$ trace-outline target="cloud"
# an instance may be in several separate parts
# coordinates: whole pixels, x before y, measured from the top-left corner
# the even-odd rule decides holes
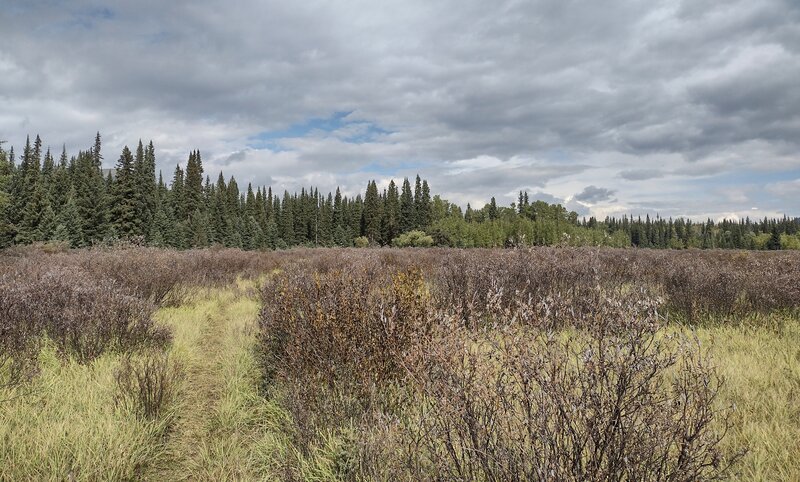
[[[579,193],[575,195],[573,199],[580,202],[588,204],[595,204],[611,200],[616,191],[610,189],[597,187],[592,185],[586,187]]]
[[[766,188],[770,193],[783,197],[793,197],[797,198],[800,197],[800,178],[792,180],[784,181],[769,184]]]
[[[751,183],[743,173],[772,172],[790,179],[800,167],[800,92],[795,87],[800,74],[800,4],[789,0],[733,1],[675,0],[590,2],[579,7],[557,0],[483,2],[470,0],[309,1],[298,5],[274,0],[237,0],[234,9],[219,0],[167,2],[8,0],[0,11],[4,42],[0,52],[0,138],[20,147],[27,134],[41,133],[45,143],[58,148],[65,142],[70,153],[89,146],[97,129],[103,134],[106,164],[113,163],[123,145],[153,138],[160,168],[169,173],[194,149],[201,149],[208,174],[219,168],[255,184],[278,182],[292,190],[316,181],[324,191],[338,184],[360,191],[369,179],[421,175],[429,179],[434,190],[457,202],[514,201],[519,189],[548,192],[564,199],[587,186],[603,185],[619,199],[615,209],[649,209],[689,201],[679,211],[702,217],[706,211],[731,212],[739,209],[735,197],[708,198],[702,187],[740,189]],[[800,197],[775,192],[764,209],[800,213]],[[610,207],[590,206],[591,214]]]
[[[639,181],[660,178],[665,176],[666,174],[663,170],[657,169],[633,169],[621,171],[618,176],[625,180],[634,181]]]

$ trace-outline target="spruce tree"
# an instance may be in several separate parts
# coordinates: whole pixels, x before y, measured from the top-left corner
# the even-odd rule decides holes
[[[385,243],[389,244],[393,239],[401,234],[401,209],[400,200],[397,188],[393,180],[391,180],[387,191],[383,209],[382,237]]]
[[[291,200],[288,191],[285,191],[280,208],[279,231],[279,236],[288,247],[294,245],[294,223]]]
[[[58,163],[53,172],[50,188],[50,201],[54,210],[59,214],[66,201],[72,187],[72,183],[66,150],[64,146]]]
[[[782,249],[781,245],[781,241],[780,234],[777,227],[773,227],[771,231],[771,235],[765,247],[769,250],[780,250]]]
[[[418,207],[417,218],[418,224],[421,229],[425,229],[431,222],[432,208],[432,203],[430,189],[427,180],[423,180],[422,185],[421,200]]]
[[[47,191],[49,192],[50,185],[51,179],[55,169],[55,163],[52,155],[48,147],[42,163],[41,176],[41,180],[44,184]]]
[[[118,237],[125,238],[144,234],[141,229],[140,206],[138,193],[134,159],[129,147],[125,146],[116,165],[116,177],[113,182],[112,193],[113,204],[111,209],[112,225]]]
[[[190,154],[185,173],[185,208],[187,213],[192,213],[196,210],[204,210],[203,185],[203,170],[201,158],[199,151],[194,151]]]
[[[364,201],[364,205],[362,215],[362,224],[363,228],[362,235],[367,237],[371,243],[379,243],[381,239],[381,220],[382,216],[381,209],[381,202],[377,187],[375,180],[368,183]]]
[[[0,141],[0,248],[7,246],[11,243],[11,226],[9,218],[9,211],[11,204],[11,195],[10,191],[12,172],[13,167],[7,154],[2,147],[2,141]]]
[[[333,233],[333,196],[329,193],[326,200],[322,201],[320,204],[318,226],[319,240],[319,244],[323,246],[331,246],[334,244]]]
[[[84,153],[80,152],[75,163],[75,174],[74,185],[76,193],[75,200],[81,222],[81,230],[83,234],[82,245],[89,245],[96,241],[103,239],[107,225],[109,214],[108,205],[106,199],[105,183],[101,171],[96,167],[95,158],[92,152]]]
[[[217,182],[214,188],[213,196],[211,200],[211,211],[209,225],[209,233],[210,241],[215,244],[224,244],[225,240],[229,238],[227,216],[227,186],[224,179],[224,175],[220,172]]]
[[[150,228],[150,232],[148,236],[152,245],[160,247],[174,246],[174,219],[168,205],[165,199],[159,198],[157,202],[155,214]]]
[[[231,177],[228,183],[227,188],[227,211],[230,217],[237,217],[241,215],[240,194],[239,188],[237,183],[234,177]]]
[[[137,169],[137,190],[139,198],[138,209],[141,220],[141,231],[147,236],[151,230],[151,224],[152,224],[156,209],[158,187],[156,183],[155,170],[155,154],[153,144],[151,140],[147,147],[144,149],[142,166]]]
[[[241,241],[241,247],[246,250],[254,250],[257,246],[257,234],[258,226],[256,220],[251,216],[247,216],[244,221],[242,226]]]
[[[190,247],[200,248],[209,246],[208,223],[207,215],[198,208],[193,211],[188,224],[188,236]]]
[[[265,200],[264,199],[265,205],[265,217],[266,221],[272,220],[273,221],[275,220],[274,215],[274,201],[273,196],[272,189],[273,188],[269,187],[267,193]]]
[[[240,194],[237,182],[234,177],[231,177],[227,185],[227,189],[225,193],[226,211],[225,224],[226,238],[224,242],[226,247],[233,247],[240,248],[242,245],[242,223],[240,203]]]
[[[39,155],[41,144],[38,135],[35,143],[32,147],[28,136],[19,167],[16,169],[11,181],[11,191],[12,205],[9,218],[13,230],[16,236],[22,223],[23,214],[39,182],[41,168]],[[30,233],[24,233],[23,238],[28,237]]]
[[[256,218],[258,214],[258,206],[257,206],[255,194],[252,188],[252,183],[248,183],[247,189],[245,197],[244,210],[244,216],[250,216]]]
[[[186,209],[186,204],[184,180],[184,172],[178,164],[175,169],[170,189],[170,207],[177,222],[180,221],[186,220],[187,216]]]
[[[25,244],[47,240],[51,234],[54,227],[55,217],[49,202],[49,197],[42,183],[40,182],[34,186],[34,190],[30,197],[23,211],[15,239],[16,244]]]
[[[255,198],[256,206],[256,219],[263,234],[266,232],[266,222],[267,224],[266,210],[265,193],[263,192],[261,187],[258,187]]]
[[[308,220],[306,200],[306,193],[305,188],[301,188],[300,195],[296,195],[291,198],[293,218],[293,236],[295,244],[302,244],[308,241],[308,236],[309,232],[308,227]]]
[[[405,178],[403,182],[401,190],[400,203],[401,214],[400,217],[400,228],[402,232],[407,232],[412,230],[415,228],[416,222],[415,208],[413,195],[408,178]]]
[[[489,204],[484,208],[487,216],[490,221],[497,219],[498,215],[498,210],[495,197],[492,197]]]
[[[266,225],[266,229],[264,235],[264,243],[266,248],[273,250],[278,247],[279,236],[278,229],[277,225],[273,219],[270,219]]]
[[[95,139],[94,147],[91,149],[91,153],[94,166],[97,170],[102,170],[102,160],[103,158],[101,154],[101,137],[99,132],[97,132]]]
[[[79,212],[76,202],[76,193],[74,189],[70,189],[65,202],[59,211],[55,222],[56,226],[52,237],[54,240],[66,242],[73,248],[83,245],[83,238]]]
[[[421,179],[419,175],[417,175],[415,180],[414,193],[414,209],[415,213],[414,222],[414,229],[419,229],[421,224],[420,214],[422,210],[423,199]]]

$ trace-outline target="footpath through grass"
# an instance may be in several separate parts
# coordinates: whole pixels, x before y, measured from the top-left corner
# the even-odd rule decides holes
[[[279,433],[277,423],[282,419],[281,412],[258,393],[259,373],[255,355],[256,320],[259,306],[251,284],[240,284],[232,289],[202,291],[181,306],[160,310],[158,319],[173,329],[174,337],[172,355],[184,368],[184,377],[178,392],[177,418],[167,441],[165,463],[152,467],[145,477],[152,480],[257,480],[271,477],[277,444],[273,434]]]
[[[174,394],[175,401],[155,420],[140,420],[132,411],[115,403],[117,392],[115,375],[125,356],[109,352],[86,366],[59,356],[51,346],[40,353],[40,371],[31,381],[13,390],[0,389],[0,480],[280,480],[278,464],[287,445],[281,427],[285,425],[285,414],[259,394],[259,372],[255,356],[256,322],[259,306],[254,283],[243,282],[230,288],[199,290],[190,294],[180,306],[160,309],[157,314],[158,321],[172,328],[175,337],[168,356],[178,365],[181,375]],[[142,358],[145,354],[133,354],[132,359]]]

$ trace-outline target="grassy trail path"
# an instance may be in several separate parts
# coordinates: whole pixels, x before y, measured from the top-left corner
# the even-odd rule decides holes
[[[166,458],[145,475],[147,480],[256,480],[270,478],[276,443],[273,434],[279,432],[273,421],[280,420],[280,412],[258,394],[259,373],[254,351],[256,322],[259,305],[248,285],[240,285],[230,289],[203,290],[179,307],[161,309],[159,320],[173,328],[174,338],[171,355],[182,367],[184,376],[179,388],[175,422],[166,442]]]

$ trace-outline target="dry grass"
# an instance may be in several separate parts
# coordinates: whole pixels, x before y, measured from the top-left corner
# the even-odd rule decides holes
[[[800,476],[800,322],[790,319],[780,332],[745,325],[733,326],[716,326],[698,330],[699,338],[711,347],[720,375],[726,380],[721,396],[725,402],[734,404],[736,408],[733,428],[726,443],[730,447],[748,446],[749,451],[738,466],[739,480],[797,480]]]

